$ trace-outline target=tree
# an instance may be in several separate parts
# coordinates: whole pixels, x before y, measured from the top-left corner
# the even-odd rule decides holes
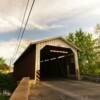
[[[95,33],[98,34],[99,38],[100,36],[100,24],[97,24],[95,28]]]
[[[3,58],[0,58],[0,71],[6,71],[10,70],[10,67],[8,66]]]
[[[5,60],[1,57],[0,58],[0,66],[4,65],[5,64]]]
[[[9,92],[13,92],[17,85],[18,84],[14,81],[13,76],[13,74],[11,73],[6,74],[4,73],[0,73],[0,91],[1,89],[3,93],[4,90],[8,90]]]
[[[95,68],[95,57],[94,46],[95,42],[93,41],[92,34],[90,33],[83,32],[80,28],[79,30],[73,33],[69,33],[68,38],[67,36],[67,40],[73,43],[80,48],[80,52],[78,54],[79,58],[79,62],[81,74],[90,74],[95,73],[94,66]]]

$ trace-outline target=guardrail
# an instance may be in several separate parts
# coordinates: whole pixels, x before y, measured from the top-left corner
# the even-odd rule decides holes
[[[29,90],[29,78],[28,77],[24,77],[20,82],[19,84],[13,93],[10,99],[11,100],[28,100]]]
[[[92,81],[96,82],[100,82],[100,75],[81,75],[81,78],[84,80]]]

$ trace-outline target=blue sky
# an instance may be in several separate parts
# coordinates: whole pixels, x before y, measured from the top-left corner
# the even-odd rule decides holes
[[[18,55],[23,51],[23,47],[25,47],[32,41],[42,39],[48,37],[59,36],[64,36],[68,34],[69,32],[73,32],[78,29],[82,27],[83,31],[91,32],[93,33],[94,32],[94,28],[96,25],[96,24],[100,23],[100,0],[36,0],[35,4],[32,11],[24,36],[22,42]],[[21,23],[23,14],[25,9],[25,7],[27,0],[4,0],[0,1],[0,56],[4,57],[6,60],[8,62],[15,50],[17,43],[17,38]],[[30,0],[29,6],[27,12],[29,11],[32,0]]]

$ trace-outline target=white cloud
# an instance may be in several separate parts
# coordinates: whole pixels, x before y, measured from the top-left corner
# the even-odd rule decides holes
[[[43,22],[41,23],[48,21],[46,22],[57,20],[61,18],[69,16],[69,14],[72,15],[74,15],[76,11],[77,12],[81,12],[81,10],[86,9],[87,9],[87,10],[91,8],[92,8],[92,10],[94,5],[99,6],[100,2],[99,0],[82,0],[84,1],[76,0],[58,0],[60,1],[56,0],[43,0],[39,1],[37,0],[36,5],[33,10],[32,17],[33,20],[34,18],[34,21],[41,22]]]
[[[33,8],[30,20],[29,19],[29,23],[33,24],[35,28],[44,30],[46,29],[59,28],[63,26],[60,22],[58,26],[58,22],[64,18],[66,22],[73,19],[74,21],[76,17],[77,18],[84,19],[82,18],[86,16],[88,17],[95,16],[99,16],[100,18],[100,12],[99,14],[100,8],[99,3],[100,5],[100,0],[67,0],[36,0],[35,4]],[[22,0],[2,0],[0,4],[0,20],[1,24],[0,25],[0,32],[2,32],[14,30],[20,27],[23,14],[25,7],[26,1]],[[31,0],[30,3],[33,1],[34,0]],[[11,4],[9,3],[7,2],[11,2]],[[6,27],[6,31],[5,29]]]
[[[1,42],[0,43],[0,57],[3,57],[6,61],[10,59],[12,56],[13,52],[15,48],[16,41],[14,40],[11,41]]]
[[[55,24],[48,25],[44,24],[40,25],[42,24],[31,23],[33,24],[29,24],[27,28],[27,29],[31,27],[31,28],[35,29],[44,30],[52,29],[65,27],[63,25]]]
[[[0,17],[0,31],[1,33],[4,32],[2,33],[12,31],[18,29],[16,28],[20,27],[21,23],[17,18],[10,16],[6,17],[8,18],[2,17],[4,18]]]
[[[14,38],[13,40],[0,42],[0,57],[3,57],[6,61],[8,64],[13,56],[14,54],[15,56],[15,52],[17,45],[18,47],[18,40],[17,42]],[[18,58],[18,57],[23,51],[26,47],[31,41],[32,40],[22,40],[19,50],[17,53],[16,58],[14,59]]]

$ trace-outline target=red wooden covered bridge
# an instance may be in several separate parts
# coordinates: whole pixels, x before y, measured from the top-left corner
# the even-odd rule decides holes
[[[79,67],[78,62],[78,57],[77,53],[79,50],[76,46],[69,42],[64,39],[65,38],[59,37],[55,37],[53,38],[47,39],[31,43],[27,48],[16,61],[14,64],[14,73],[13,73],[16,80],[19,80],[23,78],[24,77],[30,77],[32,79],[37,80],[38,77],[40,80],[47,79],[54,79],[69,78],[80,79]]]

